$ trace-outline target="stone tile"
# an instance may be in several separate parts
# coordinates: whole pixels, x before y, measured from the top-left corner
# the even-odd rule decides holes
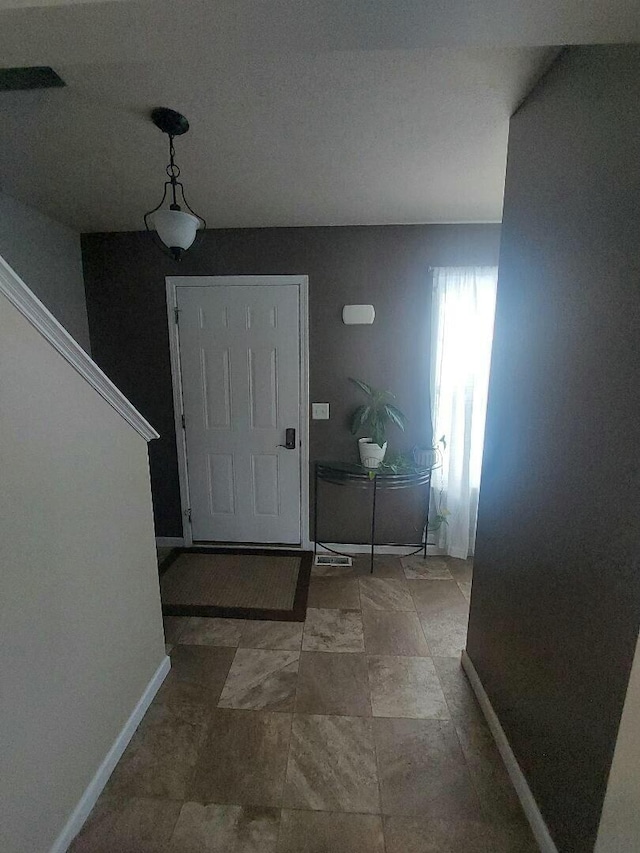
[[[433,664],[430,658],[421,657],[379,656],[368,656],[368,662],[373,716],[378,717],[447,719],[451,716]]]
[[[105,790],[109,793],[132,797],[152,797],[184,801],[187,789],[206,731],[204,723],[195,724],[174,711],[169,705],[152,704],[115,769]]]
[[[380,578],[395,578],[403,581],[405,578],[401,562],[399,557],[384,555],[376,555],[374,558],[374,569],[373,576]],[[370,576],[370,554],[359,554],[354,556],[354,563],[353,568],[355,576],[361,577]]]
[[[371,716],[371,707],[366,657],[360,654],[345,654],[321,652],[303,652],[301,656],[297,690],[296,709],[297,713],[360,716]]]
[[[345,652],[364,652],[364,645],[362,617],[359,612],[350,610],[318,609],[309,608],[304,628],[302,648],[305,651]]]
[[[350,609],[360,609],[360,598],[357,578],[339,578],[325,577],[323,578],[311,578],[307,606],[313,608]]]
[[[175,645],[179,640],[179,638],[187,623],[187,617],[164,616],[163,621],[166,644]]]
[[[521,825],[526,822],[519,800],[487,724],[484,720],[460,719],[456,721],[456,729],[470,772],[472,781],[475,787],[485,814],[493,820],[503,823]]]
[[[459,656],[466,645],[466,638],[469,606],[455,581],[408,580],[407,583],[415,602],[425,636],[433,656]]]
[[[249,649],[238,649],[236,653],[218,703],[218,707],[251,710],[293,711],[294,709],[300,651]]]
[[[150,707],[163,706],[168,709],[172,716],[192,725],[205,725],[212,710],[215,706],[222,687],[222,683],[217,691],[212,691],[197,684],[179,681],[170,673],[156,695]],[[144,719],[140,727],[144,728],[145,723]]]
[[[433,656],[458,657],[466,647],[468,619],[468,611],[465,607],[460,609],[453,608],[438,615],[426,615],[420,614],[420,619],[425,637]]]
[[[277,853],[384,853],[384,842],[381,818],[376,815],[354,814],[331,812],[320,812],[284,809],[282,813],[280,835]]]
[[[484,722],[484,717],[463,669],[459,657],[434,657],[433,661],[451,714],[454,719],[460,718]]]
[[[283,807],[345,812],[378,813],[380,808],[374,745],[370,719],[345,716],[294,715]]]
[[[259,648],[283,650],[299,650],[301,646],[303,629],[303,622],[289,622],[254,620],[247,620],[243,622],[240,644],[240,648]]]
[[[417,611],[423,615],[436,616],[457,609],[468,610],[468,605],[454,580],[447,581],[441,580],[407,580],[407,585],[415,603]]]
[[[311,572],[311,578],[340,578],[344,579],[348,578],[352,578],[356,576],[353,566],[332,566],[328,565],[320,566],[313,565]]]
[[[221,803],[278,807],[281,803],[291,726],[290,714],[218,709],[213,712],[210,720],[207,739],[201,750],[192,781],[184,798],[204,803]]]
[[[171,671],[165,682],[169,688],[174,682],[187,683],[197,685],[216,695],[211,697],[212,705],[217,701],[228,674],[235,653],[235,649],[198,646],[180,645],[174,647],[171,654]]]
[[[166,850],[181,807],[179,802],[162,799],[127,797],[111,797],[103,795],[99,799],[83,828],[69,848],[69,853],[155,853]]]
[[[459,584],[465,582],[471,583],[473,574],[473,559],[471,558],[465,560],[448,557],[448,567],[453,577]]]
[[[360,589],[360,598],[362,610],[403,611],[415,611],[415,605],[405,582],[394,578],[379,578],[374,576],[359,579]]]
[[[231,647],[237,647],[240,642],[244,621],[235,619],[199,617],[186,617],[186,622],[180,636],[180,643],[192,645],[201,645]]]
[[[384,833],[387,853],[537,853],[538,847],[532,845],[533,840],[528,831],[523,832],[477,820],[445,820],[434,818],[408,817],[385,817],[384,822]]]
[[[275,853],[278,834],[280,814],[278,809],[262,807],[212,804],[204,805],[193,802],[187,802],[182,807],[171,841],[170,849],[171,853]]]
[[[471,601],[471,597],[472,583],[471,581],[468,582],[458,581],[458,586],[462,594],[468,603]]]
[[[363,616],[363,623],[366,652],[370,654],[383,654],[425,656],[429,654],[429,649],[425,640],[420,621],[415,612],[364,611]]]
[[[444,558],[429,556],[425,559],[421,554],[418,554],[407,557],[400,558],[406,579],[448,580],[453,580],[448,564]]]
[[[373,719],[378,762],[383,815],[418,815],[448,820],[481,819],[480,805],[467,768],[453,724],[449,721],[434,720],[384,719]]]

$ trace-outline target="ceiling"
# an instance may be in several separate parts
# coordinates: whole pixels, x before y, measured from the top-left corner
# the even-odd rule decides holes
[[[139,230],[144,212],[159,202],[167,157],[166,138],[148,120],[153,106],[168,106],[187,114],[192,130],[175,142],[189,203],[215,227],[490,221],[500,220],[509,116],[557,53],[556,43],[640,39],[638,5],[615,0],[567,0],[562,4],[541,0],[533,13],[529,0],[422,1],[322,0],[172,0],[70,3],[13,1],[18,8],[0,10],[0,53],[3,65],[52,65],[68,85],[63,89],[0,93],[0,188],[81,231]]]

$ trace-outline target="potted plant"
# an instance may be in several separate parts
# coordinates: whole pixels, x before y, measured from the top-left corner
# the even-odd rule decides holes
[[[434,471],[438,470],[439,486],[434,489],[433,508],[436,515],[432,514],[429,520],[429,532],[437,532],[444,526],[448,525],[448,517],[450,513],[444,504],[444,487],[442,471],[447,444],[446,438],[443,434],[432,446],[415,446],[413,453],[413,457],[417,465],[430,468]]]
[[[361,380],[350,378],[351,382],[365,394],[367,401],[355,410],[351,419],[351,431],[354,436],[363,431],[367,434],[358,440],[358,444],[361,462],[366,468],[378,468],[384,458],[387,446],[387,428],[390,423],[404,431],[407,422],[406,415],[391,402],[395,397],[390,392],[377,390]]]
[[[431,445],[418,445],[413,448],[413,459],[418,467],[434,469],[441,468],[443,463],[443,454],[446,447],[446,442],[444,434],[439,440]]]

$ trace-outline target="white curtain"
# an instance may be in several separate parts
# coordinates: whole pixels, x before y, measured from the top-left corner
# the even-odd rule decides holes
[[[435,443],[443,436],[447,445],[442,454],[442,468],[433,472],[431,518],[440,510],[445,510],[447,521],[436,528],[435,537],[438,548],[449,555],[463,559],[473,554],[474,548],[483,447],[496,295],[497,267],[440,267],[433,270],[432,334],[431,343],[431,397]]]

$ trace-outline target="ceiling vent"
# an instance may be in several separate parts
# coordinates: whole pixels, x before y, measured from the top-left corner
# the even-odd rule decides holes
[[[51,67],[43,66],[34,66],[34,67],[0,68],[0,91],[11,91],[41,89],[56,87],[65,87],[65,83]]]

